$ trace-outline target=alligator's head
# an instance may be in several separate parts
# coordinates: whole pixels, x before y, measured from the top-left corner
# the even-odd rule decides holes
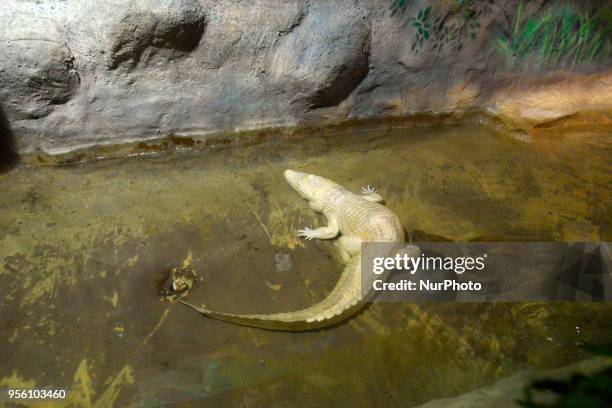
[[[322,211],[331,190],[339,187],[337,184],[325,178],[314,175],[291,170],[286,170],[284,173],[285,177],[288,182],[304,199],[308,200],[312,208],[316,211]]]

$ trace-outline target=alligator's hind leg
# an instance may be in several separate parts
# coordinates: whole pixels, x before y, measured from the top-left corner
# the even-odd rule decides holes
[[[375,188],[371,187],[368,184],[368,186],[361,189],[361,193],[363,198],[369,201],[375,202],[378,203],[383,203],[384,199],[377,192]]]
[[[339,223],[335,217],[328,217],[328,225],[324,227],[316,228],[318,229],[311,229],[307,227],[298,231],[298,236],[303,237],[308,240],[315,239],[330,239],[334,238],[338,235],[339,231]]]
[[[361,245],[362,241],[359,237],[353,236],[341,236],[337,242],[337,246],[340,258],[343,263],[348,263],[349,259],[359,253],[361,249]]]

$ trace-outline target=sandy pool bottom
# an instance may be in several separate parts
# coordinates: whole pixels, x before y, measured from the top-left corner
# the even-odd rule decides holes
[[[543,134],[531,143],[519,142],[488,128],[468,124],[421,128],[382,127],[308,136],[293,143],[273,142],[242,149],[203,151],[178,151],[157,156],[106,161],[61,168],[20,167],[0,176],[0,387],[59,387],[71,391],[65,406],[92,407],[235,406],[404,406],[456,395],[528,367],[543,368],[556,367],[585,356],[580,344],[608,340],[612,334],[610,304],[374,304],[346,323],[328,330],[296,334],[261,331],[209,320],[180,305],[160,301],[158,284],[173,266],[191,265],[200,277],[187,299],[223,311],[258,313],[286,311],[307,306],[325,297],[341,271],[330,242],[304,242],[296,238],[295,229],[323,222],[282,179],[286,167],[323,175],[355,191],[368,184],[376,187],[416,240],[560,241],[611,240],[610,177],[612,150],[608,131],[588,130]]]

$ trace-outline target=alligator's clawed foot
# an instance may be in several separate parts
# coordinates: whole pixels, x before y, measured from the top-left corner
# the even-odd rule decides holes
[[[315,231],[315,230],[306,227],[303,229],[301,229],[297,231],[298,233],[298,237],[303,237],[307,240],[311,240],[318,237]]]
[[[367,187],[363,187],[361,190],[361,193],[364,194],[377,194],[377,190],[369,185]]]
[[[368,186],[361,189],[361,193],[363,198],[369,201],[377,203],[383,203],[384,199],[378,194],[376,189],[375,188],[368,185]]]

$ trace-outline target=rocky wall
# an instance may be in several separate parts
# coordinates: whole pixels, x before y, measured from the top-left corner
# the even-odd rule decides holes
[[[213,132],[291,126],[367,118],[478,109],[511,117],[520,126],[558,119],[584,109],[610,110],[612,90],[609,59],[577,77],[562,70],[546,76],[510,71],[491,44],[511,27],[518,1],[484,1],[477,4],[478,15],[466,17],[466,8],[444,8],[445,2],[399,2],[390,0],[320,1],[264,0],[249,1],[227,0],[96,0],[64,1],[5,0],[0,7],[0,108],[18,150],[60,153],[87,146],[157,138],[169,135],[199,135]],[[547,1],[529,2],[528,12],[536,13]],[[426,40],[418,24],[427,26]],[[433,30],[441,22],[445,30]]]

